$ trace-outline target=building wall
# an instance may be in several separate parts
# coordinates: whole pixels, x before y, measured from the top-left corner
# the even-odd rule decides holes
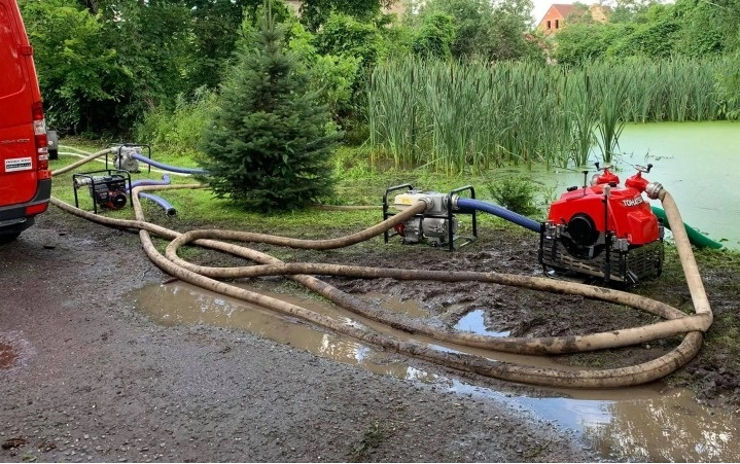
[[[564,18],[562,14],[555,8],[551,7],[546,13],[542,20],[538,26],[538,29],[542,31],[546,34],[554,33],[560,29],[564,26]]]
[[[398,0],[388,8],[383,8],[383,12],[387,14],[396,14],[398,18],[401,18],[405,13],[407,9],[407,3],[403,0]]]
[[[564,27],[566,19],[572,13],[577,15],[588,14],[581,9],[577,9],[570,5],[562,5],[558,4],[557,7],[555,5],[551,6],[539,24],[538,29],[548,35],[557,32]],[[606,23],[611,10],[609,7],[597,4],[589,5],[588,11],[595,22]]]

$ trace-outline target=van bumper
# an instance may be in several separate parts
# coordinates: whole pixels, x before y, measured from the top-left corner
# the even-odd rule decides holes
[[[36,193],[33,199],[26,203],[18,204],[4,207],[0,207],[0,230],[5,231],[19,232],[33,225],[35,215],[26,215],[26,207],[47,204],[49,200],[51,192],[51,179],[39,180]]]

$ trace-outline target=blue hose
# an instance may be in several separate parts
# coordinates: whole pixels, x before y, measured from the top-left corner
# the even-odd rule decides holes
[[[535,232],[540,233],[542,225],[536,221],[516,213],[497,205],[477,200],[465,198],[459,198],[457,204],[461,210],[474,210],[486,212],[514,223]]]
[[[144,179],[140,179],[132,182],[131,187],[132,189],[138,186],[161,185],[170,185],[171,179],[169,175],[166,174],[162,175],[162,180]]]
[[[144,198],[149,200],[159,205],[165,211],[167,215],[172,216],[176,215],[177,212],[173,205],[161,197],[157,196],[158,195],[151,194],[144,192],[139,192],[139,198]]]
[[[135,153],[131,156],[137,160],[163,170],[177,173],[186,174],[206,174],[207,172],[200,168],[188,168],[169,165],[159,162],[155,161],[140,154]]]
[[[172,216],[176,215],[176,209],[168,202],[161,197],[156,195],[143,192],[138,193],[139,198],[144,198],[154,202],[164,209],[167,215]],[[132,189],[138,186],[161,185],[170,185],[172,179],[167,174],[163,174],[162,180],[145,179],[141,179],[131,182],[131,188]]]

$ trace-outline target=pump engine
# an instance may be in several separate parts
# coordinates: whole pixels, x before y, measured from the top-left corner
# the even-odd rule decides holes
[[[420,201],[424,201],[428,205],[423,214],[417,214],[405,222],[395,226],[394,234],[402,237],[404,244],[414,244],[425,242],[433,246],[446,246],[452,251],[455,246],[455,242],[462,238],[466,240],[457,244],[458,248],[472,242],[477,236],[476,212],[458,212],[457,203],[458,195],[464,191],[469,191],[471,198],[475,197],[473,186],[467,186],[456,189],[446,194],[437,192],[415,189],[409,184],[404,184],[387,189],[383,198],[384,220],[395,214],[389,211],[388,195],[392,192],[405,189],[406,192],[395,195],[392,206],[397,211],[402,211]],[[458,237],[459,221],[454,211],[458,214],[471,214],[473,236]],[[385,239],[387,243],[390,235],[386,230]]]
[[[90,185],[90,194],[99,206],[112,210],[122,209],[127,203],[127,196],[125,186],[125,179],[119,175],[114,175],[96,178],[95,183]]]
[[[636,166],[638,172],[627,180],[624,187],[619,186],[620,179],[606,167],[602,168],[596,163],[597,172],[588,186],[586,180],[589,171],[584,171],[584,187],[573,186],[551,205],[547,220],[543,225],[540,235],[539,262],[548,270],[570,271],[603,278],[606,283],[612,281],[632,284],[661,275],[664,257],[663,238],[663,227],[642,195],[645,191],[650,198],[656,199],[663,187],[658,183],[651,183],[641,175],[650,172],[652,165],[646,167]]]
[[[119,210],[126,206],[128,202],[128,194],[131,190],[131,179],[128,171],[120,170],[105,170],[73,175],[73,183],[75,199],[75,205],[79,207],[78,189],[87,187],[90,195],[93,201],[93,207],[96,214],[99,208],[109,210]]]

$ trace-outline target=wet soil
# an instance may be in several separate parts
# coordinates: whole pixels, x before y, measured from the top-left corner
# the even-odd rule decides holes
[[[8,369],[13,366],[18,357],[18,356],[13,347],[8,344],[4,343],[0,343],[0,369]]]
[[[735,438],[740,430],[740,422],[734,413],[702,405],[689,390],[666,387],[658,383],[644,386],[611,390],[554,390],[540,389],[533,392],[502,393],[497,386],[482,387],[477,378],[463,379],[443,374],[438,367],[428,371],[414,361],[365,345],[361,342],[247,303],[180,282],[154,284],[131,293],[137,309],[150,315],[158,323],[170,326],[203,324],[240,329],[304,350],[317,356],[352,365],[377,374],[446,388],[461,396],[471,394],[499,401],[548,421],[552,421],[561,428],[575,431],[580,439],[589,443],[602,458],[647,461],[702,461],[706,460],[733,461],[740,459],[740,446]],[[328,302],[294,291],[279,294],[274,291],[277,283],[260,281],[245,285],[250,290],[288,301],[336,320],[347,317],[340,309]],[[395,297],[375,296],[376,300],[384,307],[410,317],[427,317],[414,301],[408,300],[401,305]],[[497,336],[503,334],[487,331],[481,310],[474,310],[463,317],[456,325],[460,329]],[[410,339],[442,348],[438,342],[377,326],[359,318],[353,318],[356,324],[370,325],[374,328],[404,340]],[[449,346],[457,351],[476,352],[467,347]],[[532,361],[521,356],[510,361],[524,363]],[[535,359],[540,363],[545,364],[541,357]]]
[[[470,311],[481,311],[486,330],[490,332],[507,332],[514,336],[546,336],[582,334],[643,325],[659,321],[658,317],[617,305],[593,301],[577,296],[555,294],[496,285],[473,283],[398,282],[389,279],[369,280],[326,278],[342,290],[359,295],[369,292],[378,292],[417,302],[433,316],[453,327]],[[702,351],[691,363],[666,379],[668,385],[691,388],[700,399],[721,408],[727,407],[740,413],[740,315],[737,309],[740,284],[736,277],[740,267],[740,252],[697,251],[696,256],[715,317]],[[357,250],[349,249],[326,253],[294,252],[289,259],[352,263],[360,265],[417,269],[493,271],[527,275],[543,276],[542,268],[537,264],[537,238],[534,234],[513,232],[508,228],[488,228],[483,230],[478,241],[455,253],[419,246],[391,245],[390,251],[380,243]],[[664,354],[680,343],[680,336],[636,347],[565,356],[554,358],[563,364],[596,367],[617,367],[644,362]],[[642,284],[629,290],[670,304],[687,312],[692,312],[691,299],[675,249],[668,245],[663,273],[659,279]]]
[[[0,247],[0,337],[0,341],[14,347],[19,354],[13,368],[0,370],[0,442],[9,444],[0,451],[0,461],[379,461],[580,461],[596,459],[592,451],[573,433],[518,410],[494,397],[458,393],[437,385],[372,373],[364,369],[326,359],[245,331],[204,325],[161,325],[136,309],[128,297],[132,291],[169,280],[142,253],[136,235],[89,224],[54,211],[46,214],[14,244]],[[455,374],[411,360],[417,370]],[[520,391],[517,386],[488,382],[500,391]],[[375,255],[384,249],[360,248],[358,257]],[[360,284],[347,281],[340,284],[351,288]]]
[[[736,395],[738,374],[736,296],[740,293],[734,279],[740,264],[737,254],[698,255],[716,318],[706,346],[690,365],[650,389],[661,392],[669,385],[691,388],[678,402],[651,393],[642,403],[623,406],[616,400],[597,406],[567,398],[571,393],[542,390],[465,375],[394,354],[390,361],[366,352],[362,362],[345,362],[358,354],[329,341],[326,348],[347,358],[315,356],[302,347],[266,339],[248,329],[223,328],[211,322],[164,323],[136,309],[132,293],[169,280],[143,256],[136,235],[107,229],[54,212],[46,215],[14,245],[0,248],[0,288],[10,290],[3,301],[1,330],[20,334],[36,351],[20,370],[0,371],[0,398],[12,398],[0,403],[0,440],[23,437],[27,445],[0,452],[0,460],[22,460],[27,453],[44,460],[209,460],[534,461],[714,459],[730,456],[716,451],[735,431],[740,398]],[[640,325],[656,319],[633,310],[574,297],[474,283],[446,284],[324,278],[341,289],[396,309],[408,317],[424,317],[450,326],[523,336],[575,334]],[[347,249],[322,252],[260,248],[286,260],[349,263],[361,265],[428,269],[496,271],[538,276],[536,237],[489,226],[482,229],[479,241],[456,253],[419,246],[384,245],[380,239]],[[691,421],[661,422],[645,412],[684,407],[683,400],[695,405],[694,396],[726,410],[730,418],[696,428],[698,438],[707,432],[719,438],[698,455],[667,452],[674,436],[685,435]],[[555,358],[561,364],[601,367],[624,365],[650,359],[670,349],[676,341],[670,340],[642,347]],[[635,290],[688,310],[691,304],[676,258],[669,253],[663,278]],[[636,436],[622,431],[658,430],[667,443],[655,449],[625,453],[614,442],[630,443]],[[305,290],[290,281],[269,278],[241,283],[251,285],[269,283],[274,291],[307,297]],[[207,264],[229,264],[232,260],[216,254],[186,250],[190,259]],[[621,427],[600,422],[604,414],[632,408]],[[527,405],[538,400],[553,405],[532,415]],[[450,385],[424,381],[429,377],[450,379]],[[378,376],[369,364],[390,367]],[[564,426],[574,417],[594,419]],[[704,406],[707,418],[720,409]]]

